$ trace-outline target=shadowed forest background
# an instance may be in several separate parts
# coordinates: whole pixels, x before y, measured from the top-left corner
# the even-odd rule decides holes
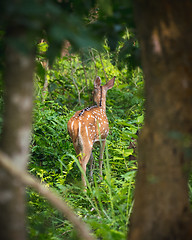
[[[46,76],[49,82],[48,87],[49,90],[44,97],[42,91],[44,84],[44,79],[37,81],[36,89],[37,93],[36,104],[34,111],[35,120],[33,126],[32,152],[31,159],[29,166],[32,173],[38,176],[49,185],[55,187],[61,193],[74,209],[95,228],[98,229],[98,237],[102,236],[110,240],[114,234],[114,238],[125,238],[127,230],[128,217],[130,215],[133,204],[133,198],[134,180],[137,167],[135,147],[136,148],[137,131],[142,126],[143,120],[143,99],[142,95],[143,85],[142,71],[137,68],[128,70],[128,66],[123,66],[120,71],[116,65],[111,65],[111,58],[113,57],[106,46],[106,50],[100,54],[94,49],[90,49],[84,64],[78,55],[66,56],[57,60],[51,69],[46,72]],[[104,84],[106,80],[105,75],[109,78],[116,75],[116,79],[115,88],[108,91],[107,100],[107,113],[110,124],[110,133],[107,139],[107,145],[105,154],[104,169],[104,179],[101,181],[99,177],[99,168],[98,164],[99,152],[99,145],[94,147],[95,166],[94,173],[94,178],[86,193],[82,191],[81,182],[81,175],[78,167],[76,163],[77,159],[72,142],[67,131],[67,123],[70,117],[78,110],[94,104],[92,99],[93,81],[98,74],[101,78]],[[35,224],[39,230],[40,226],[39,219],[46,233],[49,226],[50,235],[55,234],[58,236],[66,231],[65,236],[71,235],[71,226],[52,210],[49,215],[45,201],[41,199],[40,209],[41,215],[32,214],[30,220],[31,224]],[[30,191],[29,194],[30,198],[29,207],[31,214],[35,209],[36,201],[40,201],[38,195]],[[44,219],[45,215],[47,220],[47,226],[45,226]],[[78,102],[78,91],[81,92],[80,97]],[[126,215],[122,215],[126,210]]]
[[[0,3],[1,22],[0,39],[1,49],[0,72],[0,150],[8,156],[15,167],[23,172],[27,169],[30,174],[35,176],[49,188],[53,188],[69,205],[84,222],[88,224],[96,239],[112,240],[119,239],[141,240],[160,239],[191,239],[192,234],[191,201],[192,194],[191,179],[192,135],[192,61],[191,32],[189,32],[192,22],[190,14],[192,3],[186,0],[181,3],[167,1],[157,2],[136,0],[133,6],[131,1],[62,1],[14,0]],[[14,174],[1,166],[0,173],[0,235],[2,240],[43,239],[52,240],[80,238],[71,223],[43,197],[31,188],[25,188]],[[67,130],[67,123],[77,110],[94,105],[92,97],[93,83],[96,76],[100,76],[103,84],[116,75],[115,86],[107,92],[107,113],[110,129],[104,156],[103,179],[99,179],[99,146],[94,146],[93,154],[95,159],[93,177],[85,192],[82,188],[80,171],[77,157]]]

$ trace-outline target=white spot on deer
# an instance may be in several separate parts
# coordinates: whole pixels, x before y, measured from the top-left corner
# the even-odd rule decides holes
[[[73,125],[74,125],[74,121],[72,121],[71,126],[72,131],[74,132]]]
[[[88,130],[86,126],[85,128],[87,137],[90,147],[91,145],[91,143],[89,139]]]
[[[81,133],[81,123],[80,120],[78,126],[79,124],[79,134],[78,132],[79,137],[79,141],[82,146],[83,146],[83,141]]]

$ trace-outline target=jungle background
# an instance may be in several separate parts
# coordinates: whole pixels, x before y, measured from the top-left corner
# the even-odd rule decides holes
[[[86,56],[82,56],[77,54],[70,55],[69,52],[64,56],[56,60],[52,68],[46,70],[42,66],[42,59],[40,55],[37,62],[37,71],[35,81],[35,100],[33,126],[33,132],[31,146],[31,159],[29,165],[30,172],[38,177],[49,185],[56,188],[59,192],[80,216],[96,230],[97,236],[106,239],[125,239],[129,219],[133,204],[133,193],[135,182],[135,174],[137,169],[136,154],[137,131],[142,127],[144,115],[143,102],[143,78],[141,69],[137,67],[134,70],[130,65],[119,62],[119,50],[112,54],[106,42],[101,53],[94,49],[89,49]],[[74,149],[67,130],[67,123],[70,117],[78,110],[94,104],[92,99],[93,81],[97,75],[101,77],[103,83],[114,76],[116,76],[115,87],[108,92],[107,99],[107,114],[110,126],[110,133],[107,139],[107,145],[105,154],[104,169],[104,178],[102,182],[99,178],[98,156],[99,150],[97,146],[94,149],[95,165],[93,182],[90,185],[87,192],[82,191],[80,173],[77,164],[77,160]],[[31,238],[38,237],[54,239],[71,238],[73,233],[70,224],[59,215],[56,211],[49,207],[45,200],[41,199],[38,194],[28,190],[29,227]],[[39,44],[40,53],[46,48],[47,43],[43,42]],[[124,38],[125,42],[129,37],[128,31]],[[123,46],[123,42],[119,42],[119,49]],[[46,83],[45,78],[48,82],[47,89],[44,89]]]
[[[8,3],[3,6],[11,23],[3,22],[6,30],[2,31],[2,48],[6,45],[4,38],[25,54],[29,52],[31,37],[35,37],[39,40],[34,43],[36,49],[34,83],[32,129],[30,140],[30,160],[28,164],[28,171],[37,177],[49,187],[53,187],[85,222],[93,229],[98,238],[111,239],[126,239],[127,229],[133,205],[133,194],[135,183],[135,176],[137,168],[136,153],[136,148],[139,129],[142,127],[144,116],[143,75],[140,67],[138,42],[135,33],[119,23],[125,14],[124,11],[118,16],[121,11],[118,5],[114,8],[117,13],[117,23],[113,27],[113,17],[104,24],[105,15],[111,16],[111,9],[103,4],[103,8],[94,8],[90,11],[92,5],[82,2],[84,9],[79,8],[81,2],[75,1],[70,3],[61,1],[60,6],[49,0],[45,5],[31,1],[25,3],[21,1],[19,5],[16,1],[12,10]],[[92,97],[93,83],[96,76],[100,76],[103,84],[112,77],[116,76],[115,87],[108,92],[107,99],[107,112],[110,128],[110,133],[107,139],[104,166],[104,177],[102,182],[99,177],[98,165],[99,147],[94,147],[95,166],[94,177],[88,186],[87,192],[82,191],[80,172],[77,159],[72,142],[67,131],[67,123],[70,117],[78,110],[94,105]],[[70,222],[68,221],[43,198],[36,192],[27,188],[27,235],[29,239],[78,239]],[[100,37],[96,37],[89,33],[86,28],[78,29],[76,24],[82,24],[81,15],[86,25],[93,25]],[[13,26],[19,30],[21,22],[26,17],[25,35],[27,39],[23,40],[13,30]],[[1,127],[3,122],[3,82],[1,82]],[[53,21],[43,15],[46,11],[50,14]],[[96,24],[99,14],[104,21]],[[124,10],[133,7],[129,4],[124,6]],[[4,58],[2,58],[2,69],[4,69]],[[114,36],[106,36],[107,32]],[[69,41],[63,41],[67,36]],[[70,20],[65,19],[67,14]],[[86,39],[83,34],[88,34]],[[65,9],[61,13],[60,9]],[[22,43],[26,40],[26,45]]]
[[[191,198],[192,192],[190,176],[191,164],[191,92],[192,86],[191,61],[191,35],[188,30],[192,21],[190,15],[191,3],[186,0],[181,3],[165,1],[159,3],[149,0],[136,0],[134,11],[131,1],[75,1],[50,0],[44,1],[32,0],[28,1],[16,0],[0,2],[1,24],[0,40],[1,50],[0,66],[1,70],[1,84],[0,107],[1,137],[0,141],[1,151],[5,152],[19,169],[24,172],[27,164],[28,171],[48,187],[53,188],[74,210],[79,217],[88,224],[98,239],[126,239],[128,231],[131,239],[191,239]],[[24,187],[15,176],[2,167],[0,173],[0,232],[2,239],[26,239],[26,232],[29,239],[78,239],[79,237],[69,222],[43,198],[36,192],[27,187],[27,225],[25,221]],[[77,110],[93,105],[92,98],[93,82],[96,76],[100,76],[103,83],[116,75],[115,85],[107,94],[107,115],[109,120],[110,130],[106,146],[104,165],[104,177],[101,181],[98,175],[98,147],[94,147],[95,166],[93,179],[90,183],[86,192],[82,191],[78,161],[66,128],[68,120]],[[139,140],[139,156],[137,160],[137,140]],[[30,150],[28,153],[28,139],[30,135]],[[32,134],[29,133],[32,119]],[[32,101],[33,94],[33,110],[31,119]],[[136,28],[134,18],[138,24]],[[1,162],[3,157],[0,151]],[[145,74],[145,85],[143,80]],[[140,56],[140,46],[142,51]]]

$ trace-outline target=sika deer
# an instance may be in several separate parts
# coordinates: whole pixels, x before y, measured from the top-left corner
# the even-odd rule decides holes
[[[107,90],[112,88],[114,84],[115,78],[114,77],[104,85],[101,87],[101,81],[100,77],[96,77],[94,84],[94,91],[93,96],[95,101],[97,105],[85,108],[85,109],[76,112],[72,118],[69,121],[67,125],[69,134],[71,136],[76,153],[78,155],[79,161],[84,172],[86,175],[86,166],[90,158],[91,161],[90,164],[90,174],[92,177],[92,171],[93,159],[92,152],[93,144],[101,139],[101,143],[99,161],[100,174],[102,177],[102,171],[103,155],[105,147],[106,137],[108,136],[109,128],[108,120],[106,114],[106,98]],[[84,187],[86,187],[86,183],[83,173],[81,176]]]

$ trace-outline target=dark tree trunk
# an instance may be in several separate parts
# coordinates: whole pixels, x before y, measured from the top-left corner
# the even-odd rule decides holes
[[[5,85],[5,105],[4,120],[0,144],[0,149],[6,153],[11,158],[13,162],[19,169],[24,170],[26,169],[27,161],[29,152],[28,152],[30,136],[32,105],[34,58],[32,53],[23,53],[18,49],[7,44],[6,48],[5,63],[5,73],[4,77]],[[25,212],[25,189],[19,182],[8,174],[2,167],[0,170],[0,239],[5,240],[22,240],[26,239]],[[7,36],[11,39],[16,41],[26,36],[17,34]]]
[[[135,3],[135,14],[137,27],[142,53],[142,60],[145,78],[146,108],[145,124],[139,138],[138,150],[139,154],[139,167],[136,181],[135,200],[128,239],[131,240],[183,240],[192,239],[192,222],[188,196],[188,178],[192,157],[192,51],[192,2],[187,0],[179,1],[172,1],[136,0]]]

